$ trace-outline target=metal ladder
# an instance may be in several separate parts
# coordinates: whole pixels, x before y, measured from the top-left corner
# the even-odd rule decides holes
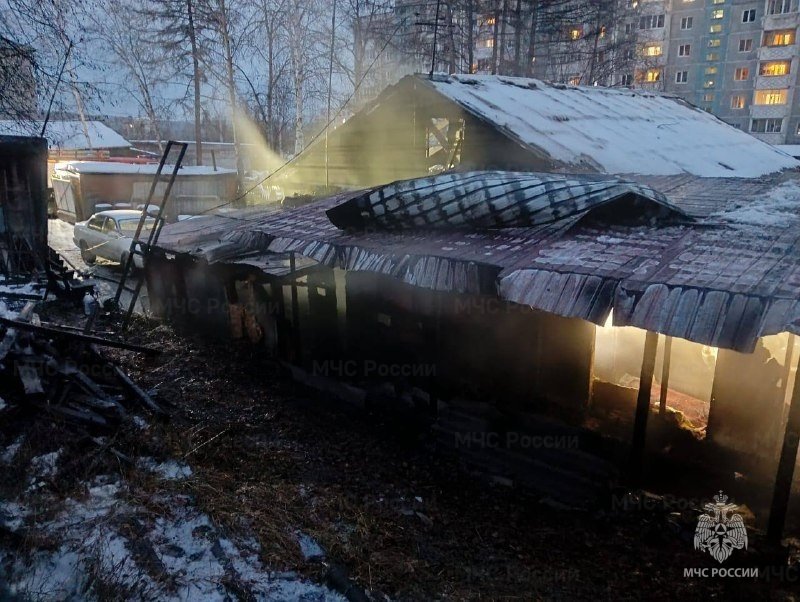
[[[164,213],[175,179],[188,147],[188,143],[182,143],[169,140],[167,144],[159,163],[158,168],[150,187],[146,202],[122,270],[121,278],[114,298],[115,307],[119,307],[121,296],[128,278],[135,264],[134,260],[136,255],[141,256],[144,264],[149,257],[152,247],[157,243],[161,229],[165,222]],[[161,180],[164,166],[174,146],[179,148],[178,157],[174,164],[158,211],[146,242],[142,241],[141,234],[149,216],[149,209],[158,184]],[[122,330],[126,329],[132,315],[144,281],[144,277],[140,277],[132,294],[132,298],[125,314],[122,325]]]

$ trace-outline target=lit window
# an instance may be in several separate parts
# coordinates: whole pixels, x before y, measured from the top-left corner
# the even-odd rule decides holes
[[[687,83],[688,79],[688,71],[678,71],[675,75],[675,82],[680,84]]]
[[[752,45],[753,39],[741,39],[738,46],[739,48],[739,52],[748,52],[752,50]]]
[[[781,105],[786,104],[787,98],[787,89],[776,89],[774,90],[758,90],[755,92],[754,103],[756,105]]]
[[[736,95],[731,98],[731,109],[741,109],[745,108],[746,101],[744,96],[740,95]]]
[[[765,33],[765,45],[770,47],[779,46],[784,46],[793,45],[795,42],[795,30],[791,29],[789,30],[781,30],[769,31]]]
[[[712,75],[717,73],[718,72],[718,68],[716,66],[712,66],[705,69],[705,74],[708,75]]]
[[[663,53],[663,49],[661,45],[649,45],[644,47],[643,51],[643,55],[651,57],[657,56],[661,56]]]
[[[724,3],[725,0],[712,0],[712,4],[720,4]]]
[[[755,22],[756,18],[756,9],[751,9],[742,11],[742,22],[744,23]]]
[[[750,131],[756,133],[780,133],[782,130],[782,125],[783,119],[777,118],[768,118],[764,119],[752,119],[751,124]]]
[[[599,35],[600,38],[605,38],[607,29],[605,26],[601,26],[600,28]]]
[[[488,48],[493,48],[494,46],[494,39],[492,38],[486,40],[485,45]]]
[[[706,93],[708,94],[704,94],[703,99],[704,102],[713,102],[714,100],[714,94],[712,93]]]
[[[783,14],[791,12],[792,8],[792,0],[769,0],[768,5],[768,14],[772,15],[779,14]]]
[[[711,52],[706,54],[706,61],[718,61],[719,59],[719,54],[715,52]]]
[[[582,28],[572,28],[569,33],[570,39],[573,40],[577,40],[581,38],[582,36]]]
[[[645,71],[637,72],[636,79],[637,83],[653,83],[661,81],[661,69],[657,68],[652,68]]]
[[[573,76],[568,79],[568,83],[571,85],[576,86],[580,85],[581,81],[581,77],[582,76],[578,75],[577,76]]]
[[[707,80],[705,80],[703,86],[705,88],[711,88],[715,86],[715,80],[711,79]]]
[[[486,25],[493,25],[497,22],[496,21],[495,17],[491,16],[493,17],[487,17],[485,20]]]
[[[689,44],[679,45],[678,54],[679,56],[684,57],[690,56],[691,52],[691,45]]]
[[[720,47],[721,43],[721,39],[718,38],[708,39],[708,47],[711,48],[715,48]]]
[[[745,67],[740,67],[735,70],[734,75],[734,81],[743,81],[749,79],[749,69]]]
[[[720,24],[712,24],[709,29],[709,32],[712,34],[721,33],[722,31],[722,25]]]
[[[789,74],[790,72],[791,60],[781,60],[779,61],[769,61],[760,64],[759,75],[764,76],[780,76]]]
[[[724,10],[722,9],[716,9],[711,12],[711,18],[714,19],[720,19],[724,18]]]
[[[684,17],[681,19],[681,23],[680,27],[683,31],[684,30],[692,29],[693,25],[693,17]]]

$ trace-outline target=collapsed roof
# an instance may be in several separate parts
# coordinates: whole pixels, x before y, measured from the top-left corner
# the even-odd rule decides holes
[[[373,191],[346,193],[288,211],[249,211],[203,217],[165,227],[159,245],[164,250],[192,255],[210,262],[227,261],[256,253],[295,252],[328,266],[390,275],[412,285],[435,290],[492,295],[555,314],[603,323],[613,308],[615,325],[630,325],[710,345],[751,352],[759,337],[785,331],[800,334],[800,181],[787,173],[757,180],[713,179],[689,176],[633,178],[644,190],[654,188],[664,192],[658,207],[676,208],[674,213],[692,216],[696,222],[652,221],[651,204],[616,205],[613,212],[603,211],[604,202],[526,227],[409,229],[369,228],[363,231],[338,229],[327,216],[338,207],[393,190],[393,185]],[[484,183],[496,181],[500,174],[486,173]],[[573,187],[573,203],[581,196]],[[450,180],[453,190],[460,180]],[[561,175],[562,184],[572,179]]]

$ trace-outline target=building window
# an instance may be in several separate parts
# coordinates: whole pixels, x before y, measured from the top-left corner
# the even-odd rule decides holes
[[[706,61],[718,61],[719,59],[719,54],[715,52],[711,52],[706,54]]]
[[[775,89],[773,90],[758,90],[755,92],[754,103],[756,105],[781,105],[786,104],[787,98],[787,89]]]
[[[583,34],[582,27],[574,27],[570,29],[569,34],[570,39],[574,41],[579,39],[581,38]]]
[[[625,86],[631,86],[633,83],[633,75],[629,74],[624,74],[620,79],[620,85]]]
[[[717,73],[718,69],[716,66],[712,66],[705,69],[705,74],[708,75],[713,75]]]
[[[759,69],[759,75],[764,76],[777,76],[788,75],[790,72],[791,64],[791,60],[780,60],[778,61],[770,61],[761,63]]]
[[[779,14],[783,14],[791,12],[792,8],[792,0],[769,0],[768,5],[768,14],[772,15]]]
[[[703,87],[706,88],[713,88],[715,85],[715,80],[713,79],[709,79],[704,81]]]
[[[752,119],[751,124],[750,131],[756,133],[780,133],[782,130],[782,125],[783,119],[779,118],[767,118],[763,119]]]
[[[755,22],[756,18],[756,9],[750,9],[748,10],[744,10],[742,14],[742,22],[744,23]]]
[[[687,83],[688,79],[688,71],[678,71],[675,75],[675,82],[680,84]]]
[[[686,57],[690,56],[691,52],[691,45],[689,44],[682,44],[684,45],[680,45],[678,51],[678,55],[682,57]]]
[[[721,33],[722,31],[722,25],[720,24],[712,24],[709,29],[709,33],[714,34]]]
[[[714,94],[712,93],[706,93],[708,94],[704,94],[703,99],[704,102],[713,102],[714,100]]]
[[[490,38],[485,41],[485,46],[488,48],[493,48],[494,46],[494,39],[492,38]]]
[[[744,96],[740,95],[736,95],[731,98],[730,109],[741,109],[745,108],[746,101]]]
[[[665,14],[661,14],[659,15],[649,15],[640,17],[639,24],[639,29],[650,29],[663,28],[664,26]]]
[[[748,52],[752,50],[752,45],[753,39],[739,39],[739,52]]]
[[[660,81],[661,75],[661,69],[648,69],[645,75],[645,82],[652,83]]]
[[[581,82],[581,76],[579,75],[574,75],[568,78],[568,84],[575,86],[579,86]]]
[[[740,67],[735,70],[734,75],[734,81],[746,81],[749,77],[749,69],[745,67]]]
[[[724,10],[722,9],[716,9],[711,12],[711,18],[714,19],[720,19],[724,18]]]
[[[681,20],[680,28],[683,30],[687,30],[692,29],[693,25],[693,17],[683,17]]]
[[[713,38],[708,40],[708,47],[711,48],[715,48],[720,47],[721,43],[721,39],[717,38]]]
[[[663,53],[663,46],[654,44],[652,45],[648,45],[643,48],[643,55],[648,57],[661,56]]]
[[[777,30],[765,32],[765,46],[772,47],[793,45],[795,42],[795,29],[789,29],[787,30]]]
[[[712,4],[723,4],[725,0],[712,0]]]

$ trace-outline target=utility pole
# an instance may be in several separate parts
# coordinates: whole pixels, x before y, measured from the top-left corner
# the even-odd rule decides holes
[[[434,24],[434,33],[432,53],[431,70],[428,78],[433,79],[433,75],[435,70],[436,58],[436,50],[437,44],[438,30],[440,11],[441,0],[437,0],[436,4],[436,8]]]
[[[331,27],[331,34],[329,60],[328,87],[327,108],[327,113],[325,131],[325,161],[326,189],[330,187],[329,175],[329,131],[331,124],[331,109],[332,87],[332,79],[335,39],[336,13],[337,1],[333,0]],[[355,86],[358,86],[358,82],[356,82]]]

